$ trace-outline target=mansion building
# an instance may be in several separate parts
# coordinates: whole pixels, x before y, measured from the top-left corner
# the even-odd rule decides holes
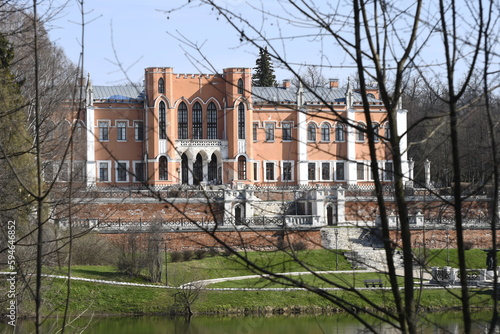
[[[176,74],[171,67],[145,68],[144,87],[124,86],[93,86],[87,83],[85,114],[82,118],[86,131],[85,179],[88,186],[138,186],[144,183],[156,187],[184,184],[193,185],[210,185],[225,184],[267,186],[311,186],[368,185],[372,183],[368,145],[363,128],[370,126],[375,129],[377,154],[383,180],[391,182],[393,166],[390,150],[385,141],[389,134],[385,108],[379,97],[377,87],[367,87],[372,124],[367,124],[360,95],[349,84],[347,89],[339,89],[338,80],[330,80],[329,87],[306,88],[294,87],[286,79],[281,87],[252,87],[251,68],[227,68],[220,74]],[[398,134],[405,134],[407,111],[401,108],[398,112]],[[403,158],[403,172],[409,178],[411,166],[405,152]],[[401,153],[406,151],[406,136],[401,139]]]

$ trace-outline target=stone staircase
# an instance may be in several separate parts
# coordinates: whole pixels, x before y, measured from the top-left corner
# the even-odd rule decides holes
[[[321,231],[323,246],[328,249],[336,249],[344,251],[344,256],[351,262],[353,269],[371,269],[383,271],[387,271],[387,265],[385,251],[379,237],[370,228],[348,227],[339,227],[335,228],[323,228]],[[394,262],[397,269],[403,267],[403,259],[401,253],[397,252],[394,255]]]

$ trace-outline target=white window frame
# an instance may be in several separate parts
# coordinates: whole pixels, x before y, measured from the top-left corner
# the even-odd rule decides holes
[[[277,180],[277,175],[276,171],[277,161],[264,161],[263,170],[264,174],[263,179],[264,177],[264,182],[276,182]],[[268,163],[272,163],[273,165],[273,177],[275,178],[271,179],[273,180],[267,179],[267,165]]]
[[[144,139],[144,121],[140,120],[135,120],[137,121],[133,121],[134,133],[134,140],[137,142],[142,142]],[[140,131],[142,131],[142,139],[138,139],[139,130]]]
[[[358,161],[356,164],[356,180],[359,181],[365,181],[367,180],[366,165],[364,161]],[[360,166],[362,166],[363,177],[361,179],[359,173],[360,171]]]
[[[318,180],[317,175],[317,162],[313,162],[309,161],[307,165],[307,180],[310,181],[316,181]],[[314,178],[312,179],[309,178],[309,166],[310,164],[314,164]]]
[[[345,181],[346,179],[346,166],[345,161],[335,161],[334,177],[335,181]],[[343,178],[341,179],[337,178],[338,174],[337,173],[338,169],[338,165],[342,165],[343,167]]]
[[[358,128],[356,128],[356,142],[361,143],[365,142],[366,138],[366,124],[365,124],[362,122],[357,122]],[[359,128],[361,128],[364,127],[365,131],[363,131]],[[363,139],[361,139],[361,134],[363,137]]]
[[[127,136],[128,120],[116,120],[115,123],[116,127],[117,139],[118,142],[126,142],[127,140]],[[123,129],[123,137],[121,140],[119,137],[120,133],[122,130]],[[123,127],[119,126],[119,124],[124,124],[125,126]]]
[[[99,139],[97,139],[101,142],[109,142],[110,134],[110,120],[98,120],[97,125],[99,135]],[[107,139],[102,139],[103,136],[102,135],[101,128],[106,128],[107,130]],[[102,127],[99,125],[104,124],[108,125],[106,127]]]
[[[321,181],[332,181],[332,170],[331,163],[328,161],[322,161],[320,167]],[[328,179],[324,179],[323,177],[323,173],[324,169],[323,167],[325,163],[326,164],[328,165]]]
[[[86,172],[86,165],[85,161],[73,161],[72,168],[72,173],[73,181],[81,182],[85,180]]]
[[[335,125],[335,141],[338,142],[345,142],[346,138],[346,126],[343,124],[339,122]],[[337,133],[339,129],[339,124],[342,128],[342,133],[343,134],[339,135]],[[339,139],[340,135],[342,137]]]
[[[293,141],[292,131],[293,127],[293,122],[287,121],[283,121],[285,122],[281,122],[282,134],[282,141],[286,142],[290,142]],[[284,136],[284,131],[285,133],[286,126],[289,126],[289,133],[290,131],[289,139]]]
[[[117,183],[128,183],[129,181],[129,175],[130,175],[129,171],[130,165],[129,167],[130,162],[128,161],[120,160],[115,162],[115,179]],[[119,164],[121,164],[124,163],[125,165],[125,180],[119,180],[119,175],[118,171],[119,167]]]
[[[109,183],[110,183],[112,179],[111,168],[112,162],[108,160],[98,160],[96,165],[97,167],[97,176],[98,182]],[[100,176],[101,176],[100,172],[101,168],[101,163],[106,163],[107,165],[107,173],[108,179],[105,181],[101,180]]]
[[[254,175],[253,177],[254,181],[260,181],[260,162],[258,161],[253,161],[252,164],[253,171]],[[256,168],[255,166],[256,164]]]
[[[332,128],[330,124],[325,122],[321,124],[319,130],[320,128],[320,142],[326,143],[331,141],[331,130]],[[326,126],[328,129],[328,139],[325,140],[323,137],[323,130]]]
[[[294,176],[295,168],[295,164],[293,160],[283,160],[280,165],[281,181],[284,182],[294,182]],[[284,176],[284,164],[286,163],[290,163],[290,180],[285,180],[283,176]]]
[[[276,123],[277,122],[264,122],[265,141],[266,142],[275,142]],[[272,126],[270,128],[272,135],[272,139],[268,139],[268,126]]]
[[[258,142],[259,123],[258,121],[254,121],[252,124],[252,139],[254,142]]]
[[[306,128],[307,142],[317,142],[317,132],[318,128],[317,124],[313,122],[309,122]],[[309,130],[312,128],[314,128],[314,133],[313,133]],[[313,137],[315,138],[312,138]]]
[[[139,160],[135,160],[133,161],[132,161],[134,173],[134,181],[132,182],[141,183],[146,181],[146,174],[145,176],[146,169],[146,165],[144,162],[144,161]],[[137,164],[142,164],[143,166],[143,174],[142,176],[143,180],[139,180],[137,177],[138,173],[137,172]]]

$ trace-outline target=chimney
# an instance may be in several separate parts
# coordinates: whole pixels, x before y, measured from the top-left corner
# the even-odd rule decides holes
[[[329,78],[329,85],[330,89],[334,88],[338,88],[339,86],[339,79],[335,78],[331,78],[330,80]]]
[[[285,79],[284,81],[283,79],[283,88],[286,88],[284,89],[290,88],[291,84],[291,81],[289,79]]]

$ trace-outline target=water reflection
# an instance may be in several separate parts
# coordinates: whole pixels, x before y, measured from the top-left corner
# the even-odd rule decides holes
[[[192,317],[190,321],[180,318],[173,318],[156,316],[138,317],[126,317],[82,318],[73,321],[66,332],[77,332],[103,334],[117,333],[124,334],[160,333],[165,334],[283,334],[363,333],[367,332],[365,327],[352,316],[344,314],[336,314],[325,316],[300,316],[254,317],[250,316],[240,317]],[[460,321],[461,313],[447,313],[445,314],[429,314],[419,327],[419,332],[424,334],[461,333],[462,329]],[[33,331],[33,321],[20,321],[14,333],[27,333]],[[487,322],[479,319],[474,322],[474,333],[487,333]],[[44,324],[44,333],[54,332],[59,321],[55,319],[51,319]],[[385,325],[373,324],[374,328],[381,333],[397,333],[397,331]],[[10,328],[0,326],[1,333],[12,333]]]

